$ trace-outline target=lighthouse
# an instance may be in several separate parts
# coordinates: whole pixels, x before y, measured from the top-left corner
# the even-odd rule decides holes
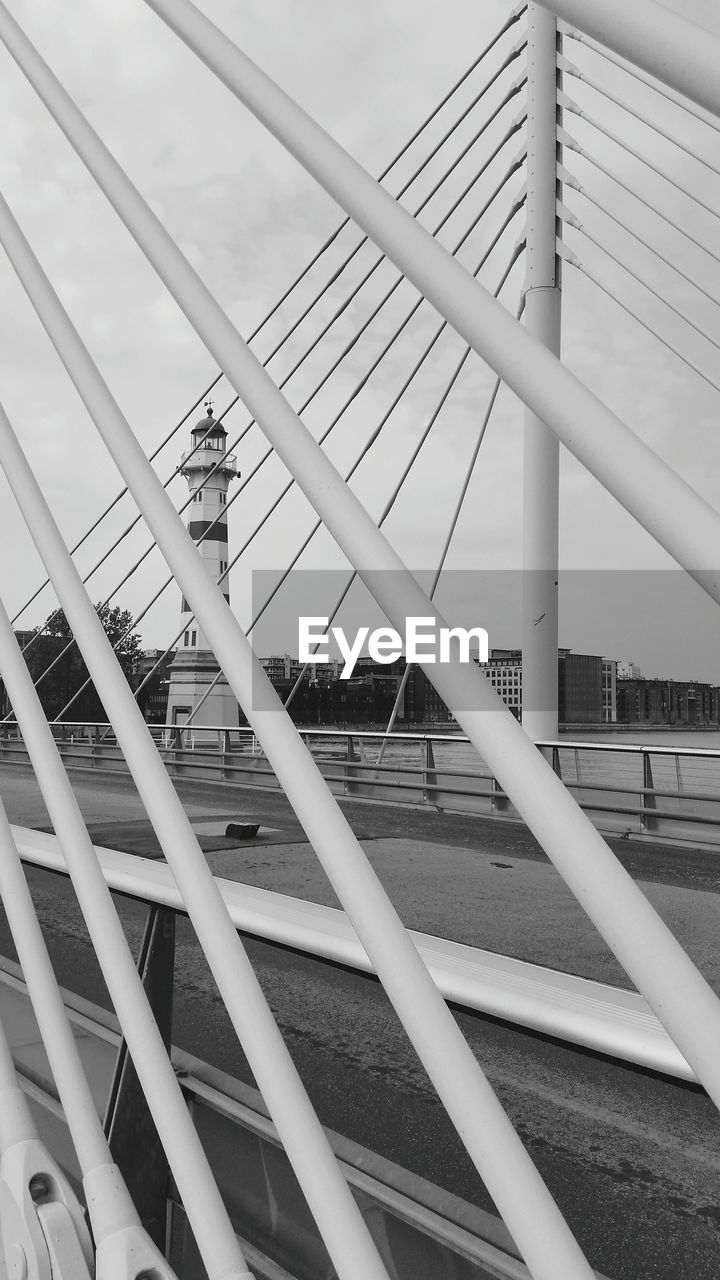
[[[212,404],[205,404],[206,414],[191,431],[191,449],[182,455],[180,470],[189,485],[190,499],[187,509],[187,529],[212,580],[218,582],[227,569],[229,560],[227,515],[226,510],[230,483],[238,476],[235,457],[225,456],[227,434],[222,424],[213,417]],[[219,667],[205,636],[184,597],[181,601],[182,634],[170,671],[167,718],[169,724],[183,725],[198,705],[219,672]],[[221,676],[193,718],[192,727],[209,726],[231,728],[238,725],[237,703],[224,676]],[[229,603],[229,581],[226,576],[219,585]]]

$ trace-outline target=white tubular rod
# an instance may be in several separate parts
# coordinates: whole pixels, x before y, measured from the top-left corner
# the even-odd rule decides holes
[[[719,559],[720,517],[550,353],[534,339],[467,272],[379,187],[347,154],[187,0],[145,0],[351,214],[403,272],[516,393],[641,524],[716,600],[720,600]],[[220,362],[258,407],[265,431],[302,486],[326,488],[310,456],[310,437],[280,404],[225,316],[41,60],[1,11],[0,34],[108,195],[181,306],[192,308],[195,326]]]
[[[652,0],[603,0],[538,0],[549,10],[710,112],[720,116],[720,40],[711,33]]]
[[[559,65],[562,71],[593,89],[597,93],[623,110],[639,122],[651,129],[664,139],[680,149],[687,155],[720,177],[720,169],[679,137],[667,131],[653,120],[623,99],[616,96],[609,90],[577,67],[566,58],[562,58]]]
[[[61,762],[50,729],[4,610],[0,612],[0,669],[71,878],[110,995],[208,1273],[212,1280],[249,1277],[223,1204],[154,1019],[77,802]],[[83,1176],[90,1176],[109,1159],[89,1132],[83,1139],[88,1166],[83,1168]],[[29,971],[21,953],[21,960],[32,996],[31,982],[44,981],[38,948],[34,947]],[[73,1136],[83,1098],[75,1091],[69,1094],[68,1118]],[[64,1053],[64,1037],[59,1024],[50,1031],[59,1054]],[[0,432],[5,445],[13,434],[0,408]],[[54,1076],[64,1105],[65,1072]],[[58,1016],[43,1004],[45,1018]],[[33,933],[28,931],[26,947],[32,948]],[[68,551],[62,548],[68,564],[72,563]],[[12,887],[13,898],[20,900],[16,887]]]
[[[254,706],[253,685],[258,680],[272,702],[272,689],[217,587],[212,584],[166,495],[91,363],[84,363],[83,398],[97,407],[96,422],[145,516],[249,718],[273,766],[466,1145],[536,1278],[590,1277],[591,1272],[434,987],[376,877],[283,710],[261,712]],[[520,810],[604,936],[681,1047],[699,1077],[720,1103],[720,1005],[700,975],[480,672],[453,664],[429,668],[431,678]],[[1,5],[0,32],[67,128],[98,180],[111,191],[156,266],[160,265],[215,349],[220,348],[281,456],[325,519],[352,564],[374,564],[362,576],[392,621],[404,629],[407,616],[423,616],[429,601],[248,351],[229,322]],[[514,389],[528,387],[537,412],[549,422],[559,422],[570,439],[585,426],[605,436],[599,454],[611,458],[641,443],[495,303],[488,304],[485,291],[441,250],[436,260],[433,241],[390,200],[391,218],[400,215],[402,236],[392,239],[393,256],[408,259],[416,282],[428,273],[415,270],[416,232],[436,269],[429,272],[429,290],[445,315],[458,313],[484,355],[490,348]],[[672,544],[691,552],[690,563],[717,564],[720,518],[649,451],[641,446],[644,471],[642,489],[650,521],[664,527],[652,486],[662,480],[664,518],[679,494],[686,520],[688,505],[702,537],[685,542],[687,528],[673,530]],[[123,677],[113,662],[95,681],[114,722],[149,813],[167,836],[166,774],[160,762],[147,769],[128,727],[136,724],[139,742],[148,737]],[[99,670],[107,640],[90,605],[84,658]],[[223,972],[233,949],[225,946],[224,926],[202,940],[210,961]],[[43,317],[68,359],[69,322],[61,311],[58,325]],[[237,1006],[235,974],[222,992],[229,1009]],[[720,594],[712,569],[699,575],[709,591]],[[173,869],[183,860],[172,842],[164,849]],[[480,712],[461,711],[470,700],[485,709]],[[183,889],[183,898],[195,906],[198,899]],[[627,452],[620,470],[629,471]]]
[[[598,43],[574,28],[562,25],[563,35],[583,45],[596,53],[608,62],[665,98],[685,112],[715,131],[720,133],[720,126],[718,122],[699,110],[682,95],[677,94],[668,87],[642,72],[638,68],[628,64]]]
[[[99,1165],[113,1163],[61,996],[3,805],[0,800],[0,893],[42,1038],[81,1168],[83,1176]],[[16,644],[4,607],[0,603],[0,668],[5,669],[4,651],[9,643]]]
[[[559,440],[530,407],[524,408],[523,467],[523,573],[522,578],[523,728],[536,742],[556,739],[558,732],[558,576],[559,534]],[[528,4],[527,199],[525,324],[528,332],[556,356],[560,356],[561,300],[559,260],[555,252],[557,177],[557,94],[556,23],[554,17],[533,3]]]

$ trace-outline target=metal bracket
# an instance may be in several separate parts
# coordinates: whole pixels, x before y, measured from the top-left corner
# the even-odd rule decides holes
[[[5,1150],[0,1161],[0,1231],[4,1276],[9,1280],[90,1280],[93,1268],[93,1249],[83,1211],[67,1178],[49,1154],[41,1140],[34,1137],[19,1141]]]

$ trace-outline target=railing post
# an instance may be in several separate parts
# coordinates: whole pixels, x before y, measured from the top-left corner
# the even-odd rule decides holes
[[[426,738],[424,744],[424,760],[422,777],[423,781],[422,797],[423,803],[430,803],[437,804],[437,786],[437,775],[435,771],[435,761],[433,745],[431,738]]]
[[[105,1116],[104,1127],[114,1159],[120,1169],[144,1227],[157,1247],[164,1251],[165,1243],[169,1172],[167,1159],[124,1039],[120,1045]],[[175,940],[175,917],[173,911],[154,905],[150,909],[138,960],[138,966],[149,1001],[168,1053],[171,1047]]]
[[[523,618],[522,622],[523,680],[522,725],[534,740],[553,740],[558,735],[558,547],[559,447],[557,438],[529,408],[524,413],[523,505]],[[557,33],[555,17],[532,2],[528,6],[528,67],[526,276],[525,323],[528,332],[558,357],[560,353],[561,312],[560,261],[556,252],[557,147]]]
[[[641,812],[640,824],[641,830],[645,831],[657,826],[657,822],[653,822],[649,815],[648,811],[656,809],[656,799],[654,793],[654,784],[650,752],[642,751],[642,757],[643,767],[642,771]]]

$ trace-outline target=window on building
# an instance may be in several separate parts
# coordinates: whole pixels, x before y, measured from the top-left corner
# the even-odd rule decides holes
[[[197,631],[193,630],[191,634],[191,647],[195,647],[197,643]]]
[[[220,572],[222,576],[227,570],[227,561],[221,559],[219,563],[220,567]]]
[[[225,505],[227,500],[227,496],[224,491],[220,491],[219,495],[220,505]]]
[[[187,647],[189,643],[189,631],[186,630],[184,633],[184,647]]]

